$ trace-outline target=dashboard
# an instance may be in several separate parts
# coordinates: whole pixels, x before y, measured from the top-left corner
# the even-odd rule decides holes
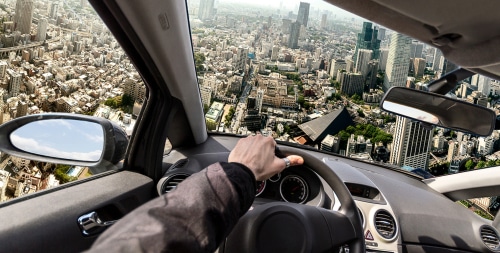
[[[416,177],[373,164],[319,152],[310,151],[316,157],[326,164],[342,179],[353,198],[361,215],[367,252],[493,252],[484,241],[484,228],[493,233],[498,233],[489,223],[465,208],[457,207],[458,204],[433,190]],[[331,210],[339,210],[341,206],[334,192],[324,179],[314,172],[314,168],[305,165],[291,167],[263,182],[258,182],[255,202],[282,201],[303,204]],[[207,144],[191,149],[173,151],[164,157],[164,175],[157,185],[158,194],[163,194],[175,189],[176,185],[192,174],[215,162],[227,160],[229,152],[237,141],[237,137],[216,136],[210,138]]]

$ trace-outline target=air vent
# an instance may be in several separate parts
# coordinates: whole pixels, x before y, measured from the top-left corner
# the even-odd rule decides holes
[[[385,239],[389,240],[393,239],[396,235],[397,230],[396,223],[394,218],[388,211],[384,210],[380,210],[376,212],[374,219],[375,226],[376,230],[379,234],[381,236]]]
[[[161,194],[165,194],[176,189],[177,185],[186,179],[186,178],[190,176],[186,174],[177,174],[170,176],[163,182],[161,190]]]
[[[500,249],[500,239],[495,229],[489,226],[482,226],[480,230],[480,235],[483,242],[490,250],[495,251],[499,251]]]

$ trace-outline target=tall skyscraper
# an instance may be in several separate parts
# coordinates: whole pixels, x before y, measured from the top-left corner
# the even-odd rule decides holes
[[[33,0],[17,0],[15,10],[14,22],[15,24],[15,30],[21,32],[21,34],[29,34],[31,29],[31,25],[33,16]]]
[[[357,56],[355,68],[355,72],[361,73],[362,74],[365,79],[368,71],[368,64],[372,57],[373,52],[372,50],[364,49],[360,49]]]
[[[414,61],[414,76],[417,78],[422,78],[424,74],[426,66],[426,60],[422,58],[415,58]]]
[[[20,88],[22,81],[22,74],[11,69],[7,70],[7,71],[9,75],[10,79],[8,83],[8,88],[9,96],[12,97],[19,95]]]
[[[322,16],[320,26],[321,29],[325,29],[327,25],[327,14],[322,14]]]
[[[298,13],[297,18],[297,22],[298,22],[306,27],[307,27],[309,14],[310,3],[302,2],[300,2],[299,10]]]
[[[386,92],[390,87],[397,86],[405,86],[407,80],[408,72],[408,68],[410,61],[410,50],[411,40],[408,36],[394,32],[391,37],[391,42],[390,46],[389,51],[384,79],[384,86],[383,88]]]
[[[246,68],[246,63],[248,56],[248,48],[245,48],[241,46],[239,47],[238,47],[236,55],[234,57],[233,65],[234,71],[241,71],[242,73],[245,72]]]
[[[213,18],[213,16],[215,13],[214,4],[214,0],[200,0],[200,4],[199,8],[198,17],[200,20],[205,20]]]
[[[440,50],[436,48],[435,52],[434,53],[433,62],[433,66],[432,66],[434,71],[436,71],[440,70],[440,63],[439,65],[442,55],[443,57],[441,50]]]
[[[47,10],[48,16],[49,18],[53,18],[53,19],[57,17],[58,5],[58,3],[50,3],[48,6],[48,12]]]
[[[395,128],[395,132],[393,138],[393,148],[390,155],[390,163],[400,166],[408,166],[413,168],[428,169],[428,158],[433,136],[433,130],[428,130],[423,128],[420,123],[404,117],[397,116]]]
[[[376,28],[372,28],[372,23],[370,22],[364,22],[362,32],[357,34],[357,39],[355,51],[353,58],[353,62],[357,60],[358,51],[362,49],[368,49],[373,51],[373,54],[371,59],[379,59],[380,55],[380,43],[381,41],[382,40],[378,39],[378,29]]]
[[[339,70],[345,70],[346,68],[346,64],[345,60],[339,59],[334,59],[331,61],[330,68],[330,76],[332,77],[336,77],[338,73]]]
[[[39,19],[37,30],[37,41],[43,41],[46,39],[47,27],[48,23],[47,19],[43,18]]]
[[[340,80],[337,80],[340,82],[341,86],[341,92],[350,96],[357,94],[361,96],[363,94],[364,84],[364,80],[362,75],[358,73],[351,73],[345,72],[340,74]]]
[[[389,51],[388,49],[381,49],[380,51],[379,68],[380,70],[385,72],[386,68],[387,62]]]
[[[296,49],[299,48],[298,45],[298,41],[300,33],[301,23],[297,21],[297,22],[292,23],[291,28],[291,30],[288,41],[288,47],[292,49]]]

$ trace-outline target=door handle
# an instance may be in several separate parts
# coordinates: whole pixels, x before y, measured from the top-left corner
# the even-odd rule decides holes
[[[98,213],[94,211],[83,215],[78,218],[78,224],[83,234],[83,235],[88,236],[97,234],[101,232],[116,222],[118,221],[116,220],[107,221],[103,221],[99,218]]]

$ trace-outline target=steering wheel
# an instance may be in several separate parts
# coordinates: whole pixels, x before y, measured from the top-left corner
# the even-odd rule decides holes
[[[273,202],[255,206],[242,216],[226,240],[224,246],[220,248],[219,252],[263,253],[270,252],[329,252],[344,245],[348,245],[350,252],[360,253],[365,251],[365,245],[362,222],[358,210],[352,197],[346,186],[336,173],[320,160],[304,151],[280,146],[281,152],[287,155],[295,154],[304,157],[304,164],[323,178],[336,194],[341,204],[339,211],[333,211],[322,208],[299,204],[282,202]]]

